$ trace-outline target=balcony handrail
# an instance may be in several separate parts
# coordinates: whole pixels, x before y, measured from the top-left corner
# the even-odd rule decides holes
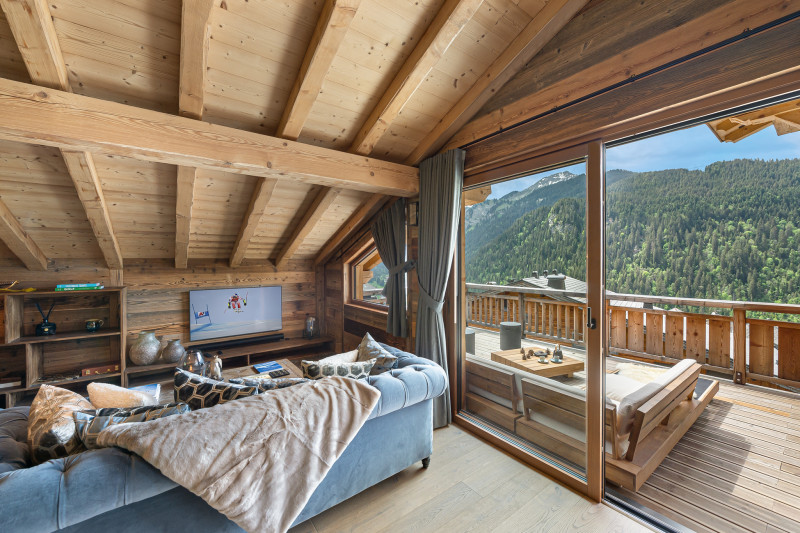
[[[573,297],[586,298],[586,292],[579,292],[548,288],[538,288],[503,285],[467,283],[466,284],[466,289],[493,291],[500,291],[517,292],[523,294],[530,294],[552,296]]]
[[[679,306],[688,306],[727,309],[741,309],[753,311],[792,314],[800,314],[800,305],[749,301],[738,301],[680,297],[670,297],[647,295],[639,295],[620,293],[616,293],[607,291],[607,300],[627,301]]]

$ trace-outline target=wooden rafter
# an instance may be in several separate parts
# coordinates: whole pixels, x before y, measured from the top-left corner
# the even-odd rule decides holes
[[[78,195],[108,267],[112,269],[123,269],[122,253],[115,235],[102,189],[91,153],[87,152],[62,150],[62,155]]]
[[[109,153],[137,159],[237,173],[296,180],[332,187],[339,187],[406,197],[416,196],[419,190],[418,170],[412,167],[296,142],[127,105],[35,86],[0,78],[0,139],[72,149]]]
[[[371,153],[375,145],[397,117],[428,74],[445,53],[485,0],[447,0],[440,10],[411,54],[406,60],[361,128],[350,148],[350,152],[366,155]]]
[[[175,255],[175,264],[176,268],[186,268],[188,263],[188,252],[190,240],[190,230],[194,198],[195,184],[197,171],[196,167],[179,166],[177,173],[176,228]]]
[[[721,142],[730,142],[735,143],[772,125],[778,135],[800,132],[800,99],[755,110],[738,115],[708,122],[708,126]]]
[[[377,211],[386,199],[386,195],[376,194],[369,197],[348,219],[327,242],[316,256],[315,261],[315,266],[325,262],[347,238],[353,231],[359,227]]]
[[[71,92],[66,65],[63,58],[47,0],[2,0],[2,7],[33,83],[46,87]],[[121,269],[123,265],[122,254],[112,226],[110,217],[91,153],[83,151],[62,150],[62,155],[99,246],[109,268]]]
[[[230,259],[230,267],[238,267],[244,259],[251,240],[265,212],[277,184],[277,180],[261,177],[252,196],[235,244]]]
[[[462,197],[466,206],[473,205],[484,202],[492,192],[491,184],[477,188],[468,190],[463,193]]]
[[[42,271],[47,270],[47,259],[42,251],[27,233],[2,200],[0,200],[0,238],[6,245],[23,263],[30,270],[35,270]]]
[[[184,0],[182,4],[181,41],[179,95],[179,115],[200,121],[203,117],[206,72],[207,68],[211,15],[214,4],[214,0]],[[179,165],[177,171],[176,220],[175,243],[175,268],[186,268],[188,264],[188,254],[191,237],[191,221],[197,171],[196,167]]]
[[[312,203],[276,258],[275,264],[278,270],[284,270],[289,261],[306,238],[312,231],[319,220],[341,191],[340,189],[334,188],[323,188],[316,195]]]
[[[322,10],[282,117],[279,124],[276,136],[296,140],[299,136],[322,86],[325,77],[352,22],[361,0],[325,0]]]
[[[480,76],[478,80],[447,113],[418,145],[406,160],[406,164],[417,164],[423,159],[438,149],[459,129],[466,124],[497,90],[507,82],[537,53],[587,4],[589,0],[554,0],[547,3],[523,30],[508,46],[494,63]]]

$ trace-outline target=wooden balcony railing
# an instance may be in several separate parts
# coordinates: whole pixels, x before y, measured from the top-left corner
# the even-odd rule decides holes
[[[702,364],[705,370],[730,376],[734,382],[742,384],[751,383],[800,389],[800,323],[749,317],[747,312],[757,312],[800,315],[800,305],[617,294],[607,298],[607,327],[609,354],[633,359],[672,363],[691,358]],[[584,304],[579,301],[560,301],[585,298],[585,294],[558,290],[492,285],[467,284],[466,312],[468,325],[499,330],[500,322],[511,321],[522,323],[524,336],[583,347],[585,333]],[[677,306],[730,311],[731,315],[725,315],[666,310]],[[665,307],[654,309],[627,306],[622,302],[639,302],[648,307]]]

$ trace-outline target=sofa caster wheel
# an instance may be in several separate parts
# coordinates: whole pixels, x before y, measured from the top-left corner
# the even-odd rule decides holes
[[[430,457],[425,457],[427,458],[422,459],[422,465],[423,469],[427,469],[429,467],[430,463]]]

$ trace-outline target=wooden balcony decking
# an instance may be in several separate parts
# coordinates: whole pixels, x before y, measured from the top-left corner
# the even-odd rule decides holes
[[[744,387],[721,379],[719,392],[697,421],[638,492],[633,492],[608,485],[617,493],[697,531],[740,532],[748,531],[763,533],[800,531],[800,395],[775,391],[750,385]],[[491,351],[499,350],[499,334],[476,328],[476,355],[489,358]],[[565,355],[585,360],[584,350],[564,347]],[[623,359],[608,358],[607,367],[611,368]],[[528,346],[537,342],[525,339],[523,345]]]

